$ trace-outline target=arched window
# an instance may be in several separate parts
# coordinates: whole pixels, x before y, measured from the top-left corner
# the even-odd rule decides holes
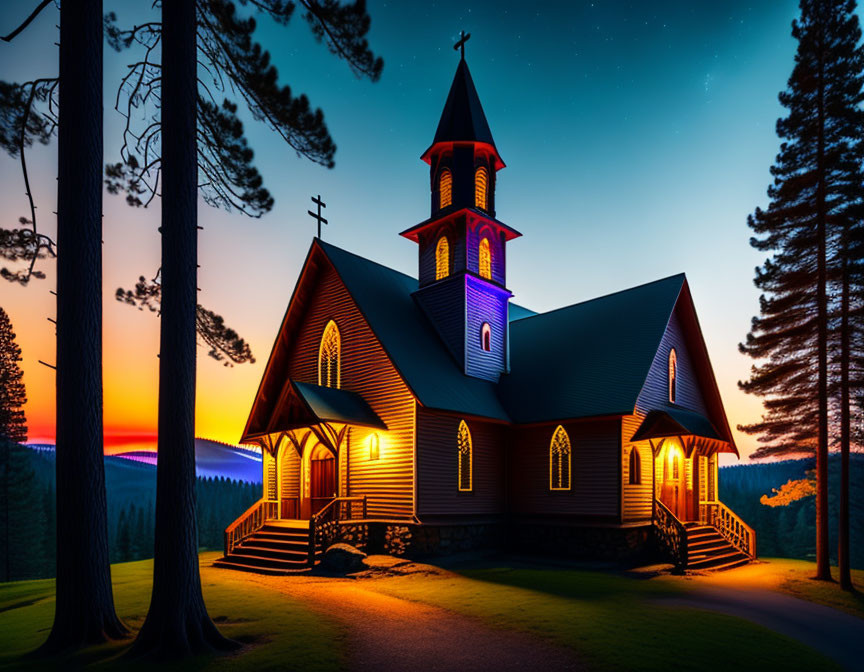
[[[373,433],[370,437],[370,449],[369,460],[378,460],[380,456],[380,438],[378,433]]]
[[[492,279],[492,253],[488,237],[483,237],[479,244],[479,250],[478,254],[479,258],[479,272],[481,277],[488,279]]]
[[[670,403],[676,403],[677,383],[677,355],[675,349],[673,348],[669,351],[668,368],[668,383],[669,399]]]
[[[550,475],[550,490],[570,490],[571,480],[571,446],[568,434],[560,424],[554,431],[550,445],[549,453]]]
[[[475,172],[475,207],[482,209],[487,209],[488,203],[488,172],[485,166],[479,166]]]
[[[331,320],[325,327],[321,340],[319,351],[318,379],[321,386],[341,388],[341,337],[336,323]]]
[[[636,446],[632,446],[630,454],[629,471],[629,484],[634,485],[641,484],[641,460]]]
[[[491,328],[489,323],[483,323],[481,330],[481,346],[483,350],[488,352],[491,351]]]
[[[470,431],[464,420],[459,423],[457,440],[458,454],[458,490],[463,492],[472,491],[473,487],[473,449]]]
[[[449,243],[446,236],[442,236],[438,241],[436,248],[436,253],[435,257],[436,261],[436,280],[439,280],[448,277],[450,273],[450,260]]]
[[[440,174],[439,183],[439,209],[442,209],[452,204],[452,175],[449,169],[445,168]]]

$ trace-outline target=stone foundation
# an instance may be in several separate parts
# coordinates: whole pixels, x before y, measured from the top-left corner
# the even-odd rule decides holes
[[[390,523],[369,523],[369,553],[380,553],[397,556],[420,557],[484,549],[500,549],[503,543],[503,526],[498,524],[426,525]]]
[[[622,528],[608,527],[580,527],[563,525],[518,523],[511,527],[509,537],[511,549],[521,552],[539,553],[578,559],[618,561],[652,560],[654,554],[653,527],[649,525],[637,527]]]

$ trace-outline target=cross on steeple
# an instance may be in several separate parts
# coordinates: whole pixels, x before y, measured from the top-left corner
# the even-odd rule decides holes
[[[328,224],[328,220],[321,216],[321,211],[322,207],[326,208],[326,204],[321,199],[320,193],[317,197],[311,197],[312,202],[317,204],[317,214],[309,210],[307,212],[311,217],[317,220],[318,224],[318,238],[321,239],[321,224]]]
[[[465,54],[465,44],[471,37],[470,33],[466,34],[463,29],[460,33],[460,38],[454,46],[454,50],[461,50],[461,60],[464,60]]]

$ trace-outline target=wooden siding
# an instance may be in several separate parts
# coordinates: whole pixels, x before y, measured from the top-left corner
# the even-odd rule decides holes
[[[423,288],[414,295],[442,340],[462,370],[464,370],[465,354],[465,281],[464,276],[458,275]]]
[[[279,453],[281,489],[280,494],[282,498],[300,498],[300,478],[301,462],[300,457],[292,444],[287,440],[283,440]]]
[[[417,406],[418,517],[422,520],[427,517],[460,515],[469,516],[500,514],[504,512],[505,482],[504,470],[505,462],[505,442],[508,429],[506,426],[465,419],[471,433],[473,453],[473,487],[471,492],[458,492],[458,480],[457,435],[461,417],[440,413]]]
[[[382,439],[381,459],[370,468],[369,462],[354,454],[369,432],[352,426],[346,459],[340,475],[353,496],[369,496],[369,517],[392,519],[411,519],[414,507],[414,398],[387,356],[334,270],[328,266],[321,270],[318,288],[310,300],[291,348],[289,375],[295,380],[317,384],[317,362],[320,339],[327,321],[334,319],[342,336],[341,363],[341,388],[359,393],[386,424],[389,430],[380,432]]]
[[[506,286],[506,272],[505,243],[502,235],[496,235],[494,229],[482,219],[472,217],[467,233],[467,268],[479,276],[479,243],[484,236],[489,240],[492,259],[492,280],[502,286]]]
[[[423,287],[436,282],[436,249],[439,238],[443,235],[447,235],[450,252],[450,275],[466,270],[465,223],[464,214],[454,220],[436,227],[432,226],[420,236],[418,243],[419,268],[418,272],[419,286]]]
[[[510,500],[513,513],[528,515],[570,515],[578,517],[611,520],[619,520],[620,495],[619,491],[621,430],[619,418],[562,423],[571,441],[571,489],[567,491],[551,491],[549,480],[549,454],[550,442],[557,424],[552,424],[534,427],[517,427],[513,429],[513,439],[510,445]]]
[[[267,450],[263,450],[262,460],[263,478],[263,490],[262,494],[265,499],[274,500],[278,497],[276,461],[274,457]]]
[[[469,276],[466,280],[466,297],[465,356],[465,370],[468,375],[496,382],[506,369],[507,336],[508,330],[507,314],[508,294],[484,281]],[[483,350],[481,342],[481,329],[484,322],[491,324],[492,348],[489,352]]]
[[[651,467],[653,460],[652,450],[648,442],[644,441],[634,444],[629,441],[649,411],[680,407],[700,413],[708,417],[708,412],[701,392],[699,379],[686,343],[677,307],[668,324],[642,390],[637,398],[636,413],[622,417],[622,442],[621,460],[623,521],[628,522],[650,519],[652,515],[655,484],[661,479]],[[642,460],[642,485],[629,485],[629,452],[634,446],[638,447]],[[671,347],[676,350],[678,373],[675,405],[669,402],[668,387],[668,358]]]

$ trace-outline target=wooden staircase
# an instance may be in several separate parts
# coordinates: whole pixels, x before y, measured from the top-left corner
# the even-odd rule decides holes
[[[214,562],[214,566],[266,574],[295,574],[309,571],[311,567],[309,560],[309,532],[308,521],[270,521],[232,547],[226,555]],[[315,556],[320,556],[320,550]]]
[[[751,558],[727,541],[714,526],[693,522],[684,523],[687,540],[687,561],[685,569],[690,570],[718,571],[730,569],[749,563]]]

